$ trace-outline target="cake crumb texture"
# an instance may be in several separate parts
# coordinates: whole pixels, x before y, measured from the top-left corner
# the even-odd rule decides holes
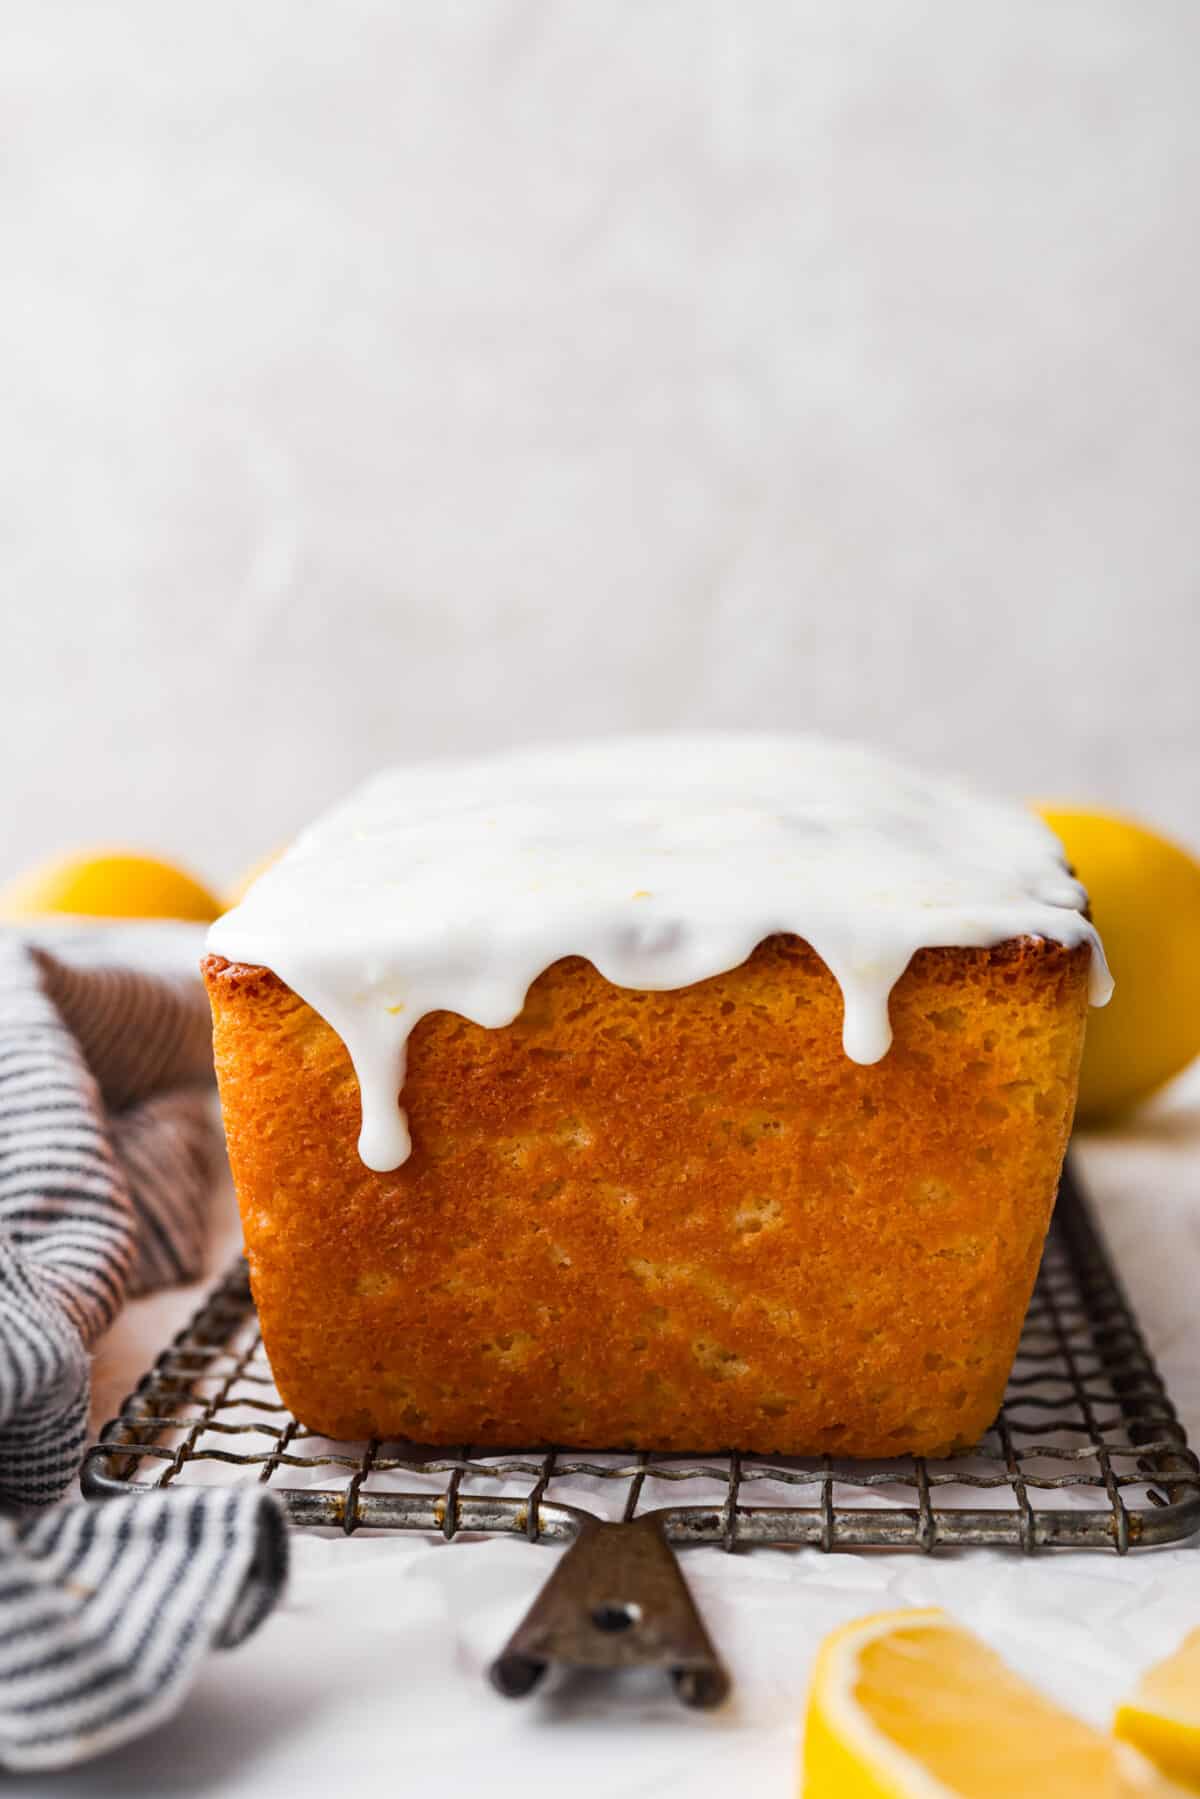
[[[449,1012],[430,1013],[414,1029],[403,1096],[415,1147],[395,1172],[372,1173],[358,1157],[358,1084],[341,1038],[273,973],[210,955],[205,962],[222,1104],[264,1342],[282,1397],[307,1427],[334,1438],[397,1436],[434,1444],[634,1447],[875,1457],[943,1453],[978,1440],[999,1407],[1036,1271],[1072,1117],[1085,1022],[1090,949],[1021,938],[990,949],[921,949],[892,993],[893,1049],[872,1067],[850,1062],[841,1047],[842,997],[834,978],[804,941],[770,937],[738,968],[683,989],[656,993],[615,988],[579,957],[559,961],[537,978],[513,1024],[490,1031]]]

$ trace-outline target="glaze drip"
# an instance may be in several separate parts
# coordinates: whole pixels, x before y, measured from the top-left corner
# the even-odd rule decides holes
[[[1092,946],[1091,1001],[1106,1004],[1112,985],[1082,887],[1069,875],[1057,839],[1037,817],[853,745],[809,737],[712,735],[614,739],[392,771],[375,778],[309,829],[208,934],[211,952],[271,969],[339,1033],[353,1062],[363,1103],[359,1154],[380,1173],[399,1167],[411,1150],[400,1102],[408,1036],[426,1013],[446,1009],[492,1029],[514,1020],[535,977],[562,956],[584,956],[614,985],[647,990],[680,988],[739,965],[764,938],[783,931],[806,939],[829,967],[844,994],[844,1051],[856,1063],[877,1062],[890,1048],[889,995],[917,949],[986,946],[1023,935]]]

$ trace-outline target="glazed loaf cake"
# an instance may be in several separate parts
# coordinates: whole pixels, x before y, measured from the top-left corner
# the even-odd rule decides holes
[[[1072,1116],[1089,987],[1103,997],[1103,958],[1053,839],[1034,819],[898,773],[862,752],[797,740],[715,740],[589,747],[385,779],[306,836],[214,931],[205,973],[213,1008],[218,1080],[264,1342],[283,1397],[305,1424],[333,1437],[400,1436],[431,1443],[545,1444],[877,1456],[944,1452],[977,1439],[997,1411],[1038,1263]]]

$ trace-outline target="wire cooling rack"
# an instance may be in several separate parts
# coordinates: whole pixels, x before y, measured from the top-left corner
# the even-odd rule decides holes
[[[1118,1551],[1177,1542],[1200,1529],[1200,1469],[1068,1166],[1006,1398],[993,1428],[973,1452],[943,1462],[909,1458],[877,1463],[739,1455],[701,1456],[565,1451],[449,1452],[396,1441],[335,1443],[306,1430],[280,1401],[265,1359],[243,1264],[236,1265],[148,1372],[84,1458],[83,1491],[92,1498],[201,1482],[256,1482],[276,1493],[294,1524],[441,1533],[506,1532],[548,1542],[572,1540],[588,1517],[630,1521],[651,1510],[671,1543],[809,1545],[823,1550],[1009,1544],[1027,1552],[1054,1546],[1094,1546]]]

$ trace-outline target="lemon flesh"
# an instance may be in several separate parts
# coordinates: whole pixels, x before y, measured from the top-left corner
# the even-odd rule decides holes
[[[1123,1799],[1127,1794],[1164,1795],[1177,1790],[1120,1745],[1042,1697],[992,1651],[939,1610],[903,1611],[861,1620],[828,1638],[819,1657],[810,1697],[804,1744],[802,1799],[1014,1799],[1017,1794],[1041,1799]]]
[[[1090,1013],[1080,1080],[1079,1118],[1094,1121],[1115,1116],[1156,1091],[1200,1054],[1200,864],[1182,848],[1134,822],[1101,813],[1038,808],[1063,844],[1068,859],[1086,889],[1117,989],[1107,1007]]]
[[[1192,1632],[1174,1654],[1148,1671],[1127,1701],[1118,1709],[1114,1722],[1114,1733],[1137,1747],[1173,1779],[1200,1793],[1200,1630]]]
[[[23,920],[62,914],[114,918],[163,918],[211,922],[222,909],[217,899],[186,871],[154,858],[119,851],[63,857],[36,867],[0,891],[0,919]]]

